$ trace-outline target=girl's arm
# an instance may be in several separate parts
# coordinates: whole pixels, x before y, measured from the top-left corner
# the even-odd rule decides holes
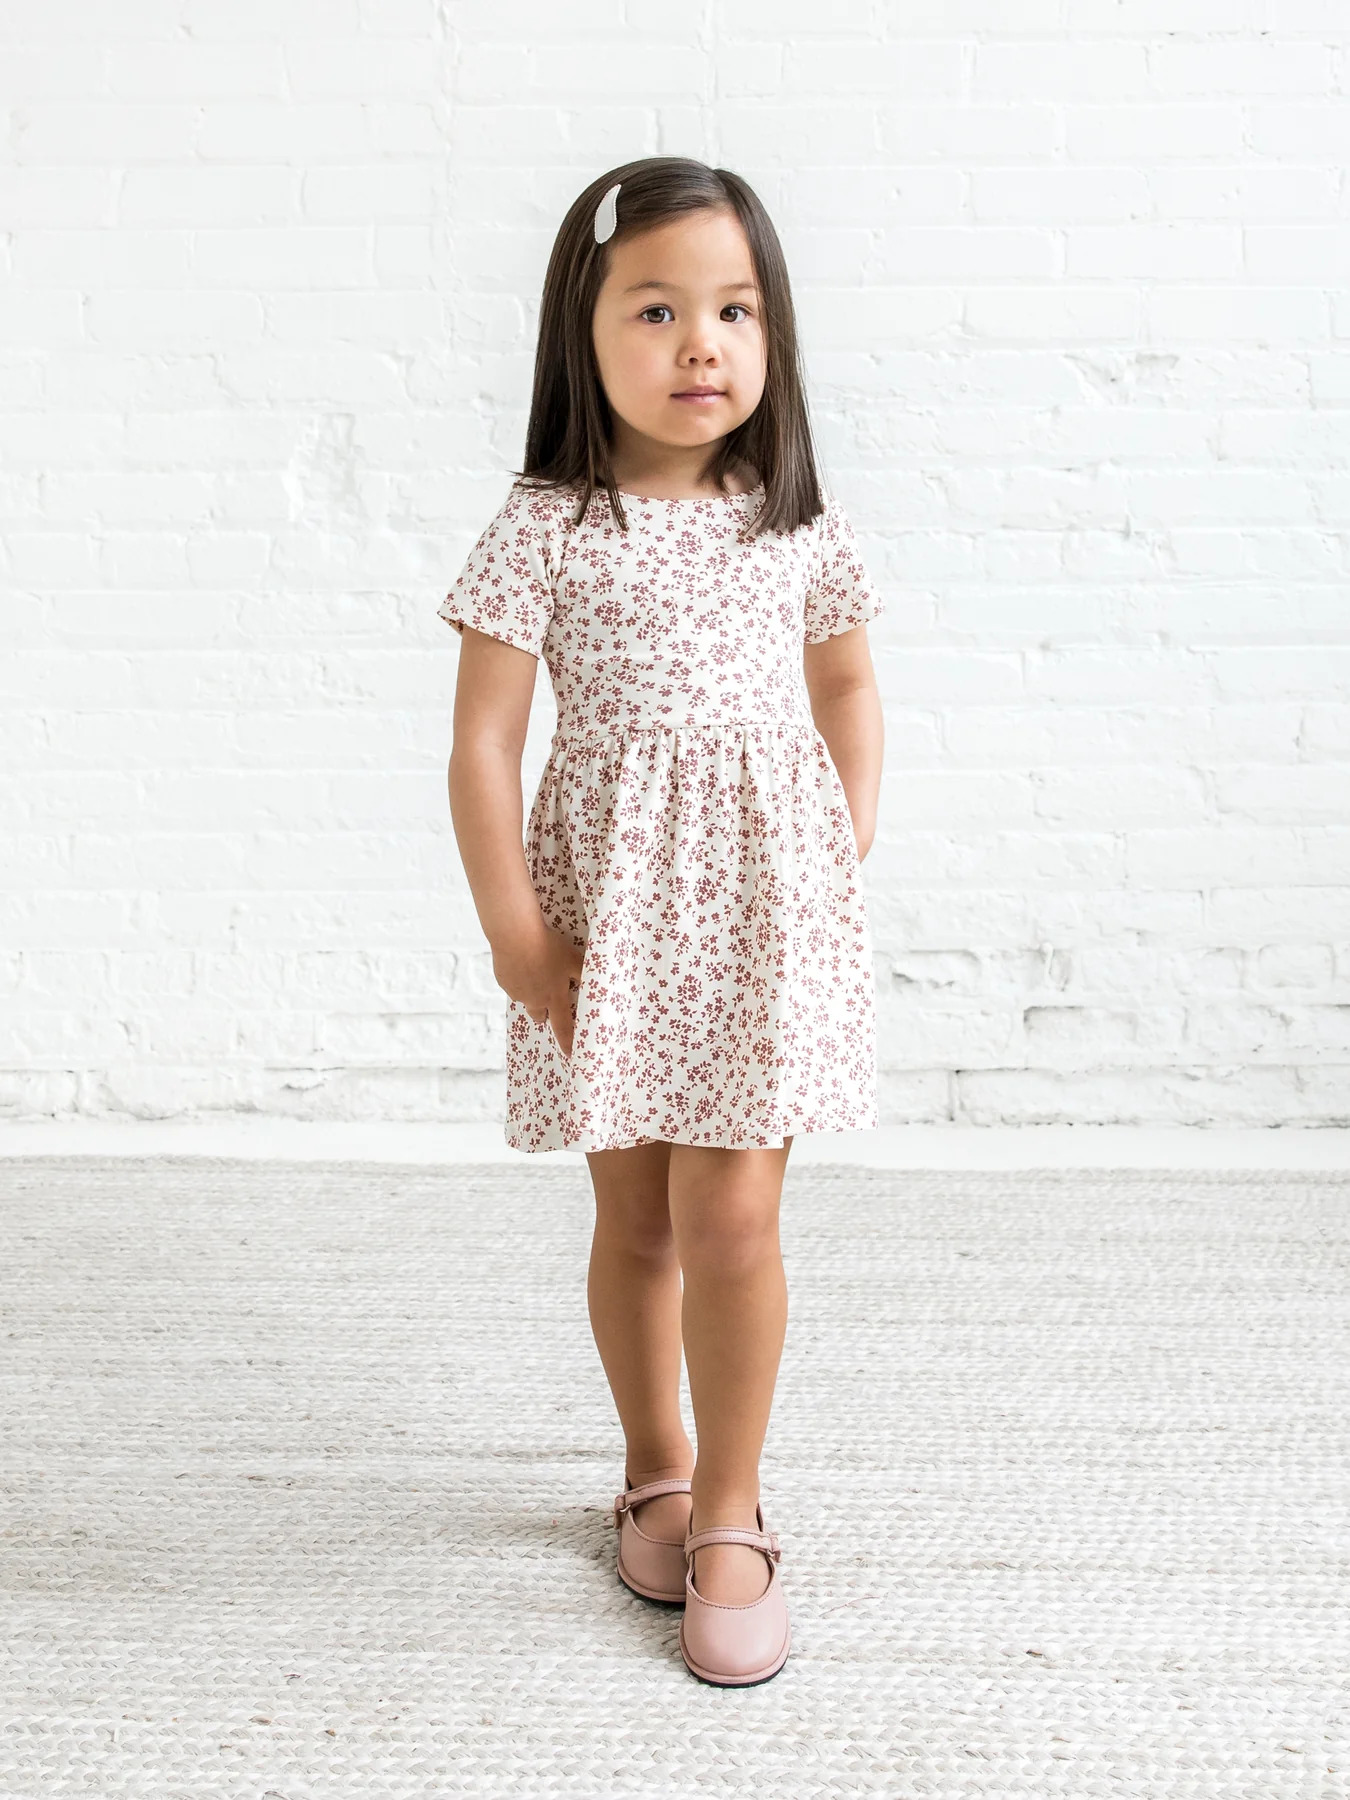
[[[565,1054],[570,1054],[573,1023],[570,985],[580,974],[584,951],[548,925],[540,910],[524,852],[521,765],[538,664],[533,654],[468,626],[462,633],[454,706],[452,747],[448,770],[449,803],[456,840],[483,932],[492,950],[494,977],[510,998],[521,1001],[536,1021],[550,1020]]]
[[[804,671],[815,726],[824,739],[846,792],[860,861],[866,857],[875,834],[884,741],[883,716],[864,624],[804,646]]]

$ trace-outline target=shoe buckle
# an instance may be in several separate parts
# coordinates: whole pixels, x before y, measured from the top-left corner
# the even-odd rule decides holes
[[[775,1563],[780,1562],[782,1554],[778,1535],[772,1531],[766,1534],[769,1541],[769,1553]]]

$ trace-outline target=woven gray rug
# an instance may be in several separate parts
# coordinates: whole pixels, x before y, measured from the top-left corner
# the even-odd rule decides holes
[[[322,1800],[439,1796],[1031,1796],[1328,1800],[1350,1793],[1349,1176],[1259,1173],[917,1173],[789,1165],[782,1216],[791,1320],[762,1474],[766,1519],[781,1534],[795,1648],[780,1676],[747,1691],[705,1687],[683,1668],[675,1612],[648,1606],[617,1583],[608,1503],[622,1483],[622,1439],[586,1319],[585,1278],[592,1210],[586,1169],[534,1163],[450,1168],[81,1157],[0,1162],[4,1381],[0,1791],[7,1795]]]

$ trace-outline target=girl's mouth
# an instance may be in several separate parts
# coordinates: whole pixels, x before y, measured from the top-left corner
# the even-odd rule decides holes
[[[671,396],[674,400],[693,405],[707,405],[725,397],[725,391],[714,389],[696,389],[676,393]]]

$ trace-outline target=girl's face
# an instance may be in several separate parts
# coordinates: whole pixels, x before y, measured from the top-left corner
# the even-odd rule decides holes
[[[666,446],[689,448],[713,444],[747,419],[762,399],[766,372],[765,338],[751,252],[740,221],[728,210],[706,210],[686,215],[611,246],[610,266],[595,306],[593,338],[602,384],[616,419],[643,436]]]

